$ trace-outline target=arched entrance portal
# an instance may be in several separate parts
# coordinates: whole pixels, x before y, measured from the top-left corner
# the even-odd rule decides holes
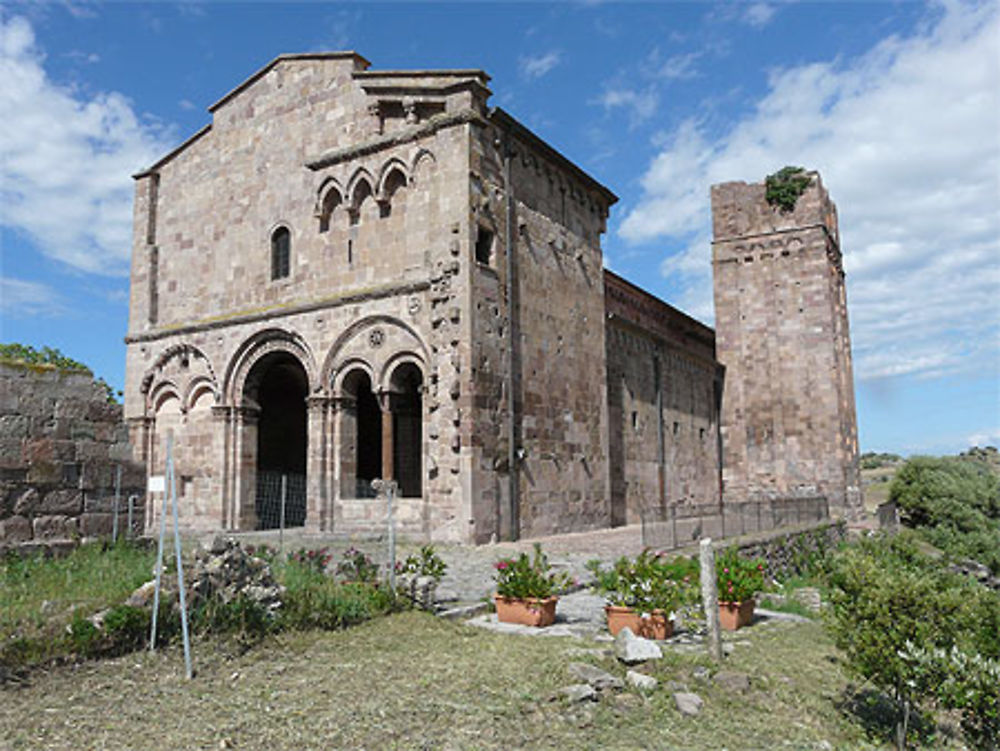
[[[390,397],[393,423],[393,474],[399,486],[399,492],[402,497],[422,497],[421,475],[422,439],[422,375],[417,366],[411,363],[403,363],[394,370],[391,379],[391,393]]]
[[[308,389],[307,375],[300,362],[288,352],[276,352],[266,356],[256,363],[247,378],[244,395],[246,403],[258,405],[256,487],[255,507],[258,529],[278,528],[282,523],[282,498],[284,494],[284,526],[303,526],[306,515],[306,483],[307,429],[306,400]]]

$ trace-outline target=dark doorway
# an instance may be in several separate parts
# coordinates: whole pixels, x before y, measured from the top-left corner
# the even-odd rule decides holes
[[[275,353],[264,358],[255,366],[247,382],[247,395],[260,406],[257,437],[257,486],[256,509],[259,529],[266,529],[304,525],[306,515],[305,481],[306,477],[307,429],[306,400],[308,389],[306,373],[300,363],[289,353]]]
[[[419,369],[411,363],[403,363],[392,374],[393,446],[393,464],[395,477],[401,497],[422,497],[421,473],[422,457],[422,375]]]

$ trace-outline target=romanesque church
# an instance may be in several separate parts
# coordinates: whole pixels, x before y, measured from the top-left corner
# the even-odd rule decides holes
[[[384,527],[385,503],[373,493],[373,479],[394,481],[397,528],[418,538],[478,542],[635,523],[649,510],[820,493],[835,514],[847,514],[858,500],[857,447],[846,301],[835,209],[816,174],[792,212],[769,207],[761,185],[729,183],[713,188],[716,331],[603,268],[601,238],[615,195],[503,110],[489,105],[491,79],[481,70],[375,71],[358,53],[281,55],[213,104],[210,123],[136,177],[125,409],[134,451],[152,474],[162,474],[168,438],[172,439],[182,523],[193,529],[249,530],[277,526],[280,496],[286,524],[317,531],[372,533]]]

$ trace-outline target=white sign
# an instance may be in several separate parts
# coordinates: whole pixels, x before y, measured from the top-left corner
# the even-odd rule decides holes
[[[165,493],[165,476],[161,475],[157,476],[150,476],[148,479],[147,491],[151,493]]]

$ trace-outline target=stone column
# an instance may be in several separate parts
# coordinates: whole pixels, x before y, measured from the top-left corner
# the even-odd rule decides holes
[[[306,517],[304,527],[306,531],[317,532],[327,528],[325,523],[329,506],[330,468],[327,461],[330,426],[329,416],[330,400],[327,396],[313,395],[306,398],[307,415]]]
[[[214,428],[213,433],[213,444],[216,450],[216,460],[218,476],[218,489],[221,501],[221,514],[220,525],[222,529],[232,529],[234,520],[232,491],[233,483],[231,475],[233,465],[231,460],[232,434],[232,408],[224,405],[212,405],[211,410]]]
[[[336,481],[335,500],[355,498],[356,494],[357,442],[357,414],[356,399],[347,396],[335,397],[334,406],[336,441],[334,464]],[[337,508],[335,507],[330,527],[332,527],[337,516]]]
[[[381,433],[382,443],[382,479],[386,481],[394,479],[393,450],[394,443],[393,432],[393,421],[392,396],[391,392],[381,392],[379,396],[379,402],[382,412],[382,429]]]
[[[260,410],[255,407],[234,407],[235,454],[234,459],[234,493],[235,507],[232,521],[234,529],[243,530],[253,530],[257,528],[256,499],[257,450],[257,423]]]

